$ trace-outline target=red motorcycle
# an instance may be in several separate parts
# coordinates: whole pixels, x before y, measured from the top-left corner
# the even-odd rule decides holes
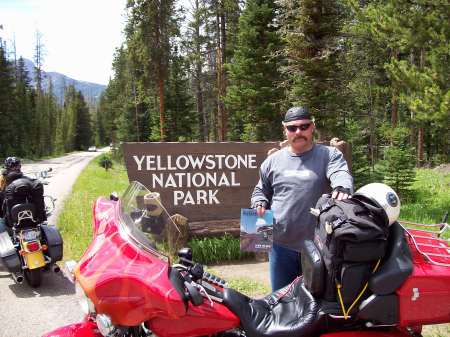
[[[349,309],[343,310],[342,303],[325,301],[312,295],[314,286],[323,281],[323,271],[315,262],[318,256],[309,256],[310,263],[304,270],[304,275],[286,287],[261,299],[252,299],[228,287],[225,281],[203,270],[203,266],[192,261],[192,252],[188,248],[179,250],[179,262],[172,264],[167,253],[169,240],[173,243],[179,230],[176,216],[169,216],[157,193],[152,193],[139,183],[133,182],[120,200],[112,195],[109,199],[99,198],[94,205],[93,218],[93,240],[79,262],[68,268],[86,312],[86,320],[49,332],[45,337],[157,336],[161,337],[200,336],[296,337],[307,336],[336,337],[396,337],[421,336],[422,325],[450,322],[450,250],[448,241],[439,237],[448,227],[447,223],[440,225],[440,231],[404,229],[398,222],[390,227],[389,242],[385,258],[365,286],[364,293]]]

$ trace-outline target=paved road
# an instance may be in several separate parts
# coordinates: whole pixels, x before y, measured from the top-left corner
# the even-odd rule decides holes
[[[38,337],[45,333],[58,327],[79,321],[83,318],[80,308],[74,296],[75,292],[74,286],[63,277],[62,273],[45,272],[43,278],[41,287],[34,289],[29,287],[25,282],[17,285],[6,271],[0,265],[0,337]],[[51,167],[52,171],[48,179],[49,184],[45,186],[45,193],[57,198],[56,209],[49,221],[50,224],[55,224],[57,216],[61,210],[63,200],[70,192],[73,184],[79,174],[92,158],[100,154],[100,152],[80,152],[61,157],[23,165],[23,172],[39,171]]]

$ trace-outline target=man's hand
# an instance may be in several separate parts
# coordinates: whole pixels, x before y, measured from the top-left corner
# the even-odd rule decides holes
[[[256,210],[257,216],[262,217],[264,216],[265,211],[265,207],[261,206],[257,206]]]
[[[267,206],[266,202],[262,201],[259,201],[254,204],[254,208],[256,209],[257,216],[262,217],[263,217],[264,214]]]
[[[350,197],[350,190],[341,186],[337,186],[337,187],[333,189],[332,196],[330,196],[334,199],[341,200],[346,199]]]

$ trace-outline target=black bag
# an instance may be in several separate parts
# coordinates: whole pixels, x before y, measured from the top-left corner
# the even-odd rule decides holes
[[[324,299],[330,301],[337,301],[337,286],[341,287],[341,295],[346,304],[353,301],[355,297],[362,289],[370,276],[375,265],[385,254],[388,234],[388,220],[384,209],[371,200],[361,195],[355,195],[351,198],[339,201],[332,198],[328,195],[323,195],[317,203],[316,208],[319,212],[317,224],[315,230],[314,243],[320,251],[326,270]]]
[[[36,179],[31,181],[31,194],[32,202],[35,206],[36,210],[36,220],[40,223],[46,220],[47,220],[45,209],[44,193],[44,189],[43,185],[41,181]]]
[[[42,183],[36,179],[31,179],[27,177],[23,177],[13,181],[6,187],[5,192],[4,209],[8,225],[12,226],[11,210],[15,205],[22,204],[31,203],[34,205],[35,209],[33,216],[36,223],[40,223],[46,220],[45,204],[43,195],[44,191]]]

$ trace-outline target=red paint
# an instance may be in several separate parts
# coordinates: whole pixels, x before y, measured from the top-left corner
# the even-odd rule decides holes
[[[423,255],[419,253],[411,238],[407,237],[413,257],[414,265],[414,269],[412,274],[397,292],[399,297],[400,317],[400,325],[404,327],[409,326],[428,324],[437,324],[450,322],[450,267],[436,265],[429,262]],[[446,255],[449,257],[432,255],[431,256],[434,260],[441,263],[450,263],[450,249],[445,240],[437,240],[430,234],[413,230],[409,230],[416,240],[419,245],[420,249],[428,253]],[[429,245],[441,247],[439,248],[422,245],[425,244]],[[421,238],[417,236],[426,237]]]
[[[102,337],[102,335],[98,332],[97,328],[96,323],[89,320],[85,321],[86,322],[72,324],[55,330],[49,333],[42,336],[43,337]]]

